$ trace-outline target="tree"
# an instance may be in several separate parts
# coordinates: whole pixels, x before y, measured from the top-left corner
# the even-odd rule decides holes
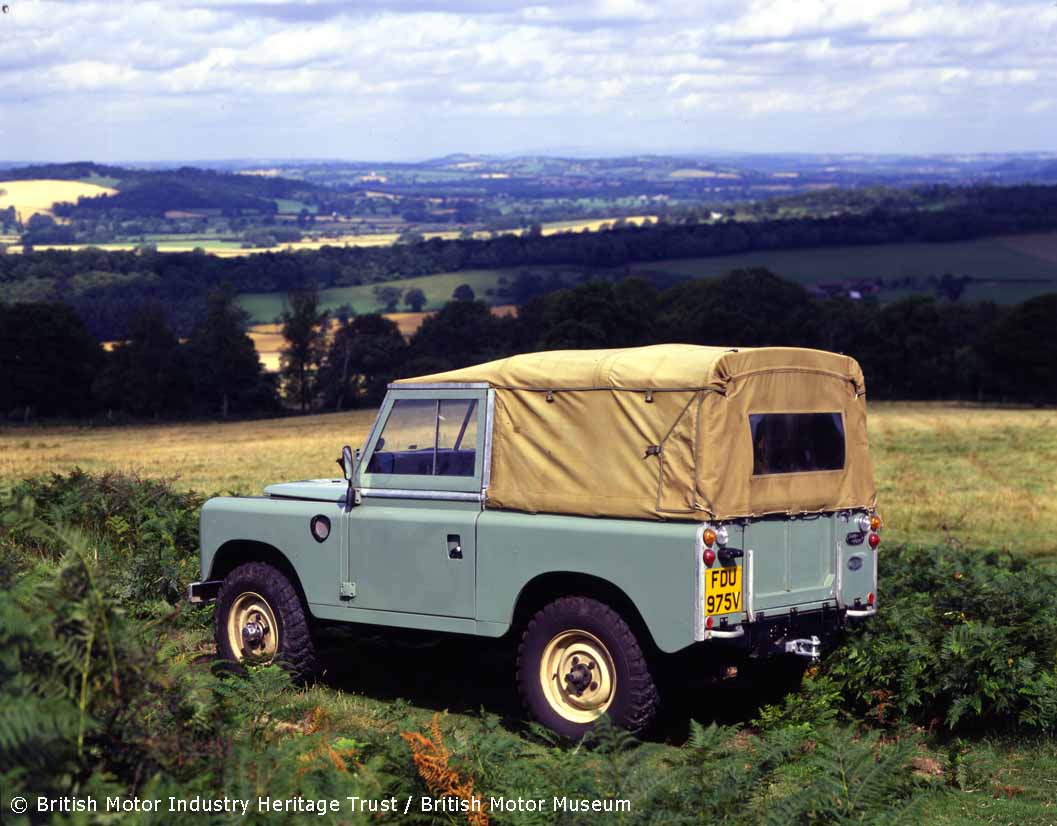
[[[473,302],[475,299],[475,293],[470,285],[465,283],[457,286],[453,292],[452,297],[455,301]]]
[[[374,295],[377,302],[385,307],[386,312],[396,312],[399,303],[403,292],[401,289],[391,286],[376,286],[373,290]]]
[[[325,354],[328,313],[319,309],[319,292],[314,286],[289,293],[288,306],[282,313],[282,334],[286,342],[280,356],[280,372],[286,397],[298,403],[303,414],[309,409],[313,397],[316,374]]]
[[[275,377],[264,373],[252,340],[245,333],[248,316],[236,303],[234,293],[228,285],[208,294],[205,317],[194,329],[187,343],[188,362],[193,377],[194,405],[197,412],[226,418],[232,413],[249,413],[275,410],[278,406]]]
[[[406,357],[407,345],[396,324],[377,313],[344,319],[336,328],[321,369],[319,385],[325,406],[339,411],[347,406],[375,405],[381,402],[389,382],[398,375]]]
[[[995,326],[983,345],[985,360],[989,364],[995,388],[1006,397],[1025,400],[1038,404],[1051,404],[1057,402],[1057,337],[1053,334],[1057,326],[1057,293],[1049,293],[1028,300],[1009,311]]]
[[[495,317],[486,303],[479,301],[453,301],[448,303],[435,315],[427,316],[411,340],[410,357],[407,367],[407,374],[418,374],[440,369],[460,367],[509,355],[512,326],[510,321]]]
[[[0,304],[0,414],[16,414],[27,420],[33,416],[87,415],[93,412],[95,405],[91,390],[92,379],[103,363],[103,351],[71,306],[58,303],[30,303],[6,305]]]
[[[427,301],[425,293],[419,288],[411,288],[404,293],[404,303],[414,312],[421,312]]]
[[[102,404],[109,408],[122,410],[132,415],[160,417],[184,414],[191,409],[192,381],[180,343],[170,327],[164,308],[158,304],[148,304],[140,308],[130,321],[129,340],[118,345],[107,356],[105,366],[93,384],[93,390]]]

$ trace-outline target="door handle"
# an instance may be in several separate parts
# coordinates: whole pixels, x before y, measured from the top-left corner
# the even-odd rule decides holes
[[[448,553],[449,559],[456,560],[461,560],[463,557],[463,549],[462,551],[460,536],[458,535],[449,534],[447,537]]]

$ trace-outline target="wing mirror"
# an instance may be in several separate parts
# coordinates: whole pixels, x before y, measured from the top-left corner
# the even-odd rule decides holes
[[[350,446],[345,444],[342,449],[342,454],[340,462],[343,471],[343,475],[346,480],[351,481],[353,477],[355,470],[356,459]]]

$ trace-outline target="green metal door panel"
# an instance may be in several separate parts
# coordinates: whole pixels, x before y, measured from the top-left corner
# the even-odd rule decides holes
[[[510,624],[520,592],[536,577],[555,572],[585,574],[610,582],[626,594],[637,608],[658,647],[671,653],[694,642],[694,621],[697,610],[695,540],[698,524],[589,518],[485,510],[478,521],[477,619],[482,622]]]
[[[202,573],[203,579],[211,579],[214,560],[218,552],[223,553],[225,543],[232,541],[261,543],[277,550],[293,565],[309,603],[339,605],[339,587],[343,574],[345,517],[343,503],[336,500],[331,502],[261,497],[225,497],[208,500],[201,510],[200,525]],[[330,536],[322,543],[316,541],[310,533],[310,520],[317,515],[327,516],[331,525]]]
[[[832,514],[825,514],[820,516],[767,518],[751,522],[744,528],[743,546],[753,550],[753,607],[756,612],[836,599],[837,549]]]
[[[481,511],[479,503],[405,498],[380,498],[368,496],[349,515],[349,578],[355,585],[355,597],[348,600],[349,607],[451,617],[473,618],[475,614],[476,548],[475,525]]]

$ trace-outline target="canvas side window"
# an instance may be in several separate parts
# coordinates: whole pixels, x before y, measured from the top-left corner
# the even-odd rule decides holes
[[[780,413],[750,414],[749,419],[752,436],[754,460],[753,475],[836,470],[843,469],[845,461],[845,436],[841,413]]]
[[[394,402],[367,466],[367,473],[435,476],[473,476],[475,471],[477,430],[476,400],[450,399],[399,399]]]

